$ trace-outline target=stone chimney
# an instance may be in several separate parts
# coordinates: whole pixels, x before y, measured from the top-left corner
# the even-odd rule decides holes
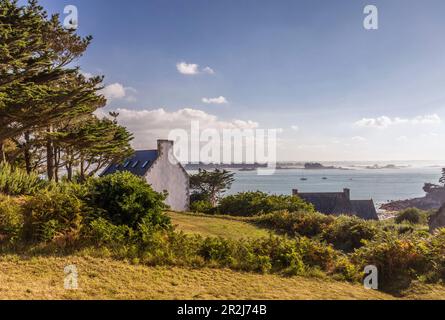
[[[174,141],[166,140],[159,140],[157,141],[158,149],[158,156],[167,159],[170,163],[174,165],[178,163],[178,160],[175,158],[174,153]]]
[[[345,196],[348,201],[350,200],[350,189],[346,188],[345,189],[344,187],[343,192]]]
[[[158,140],[157,142],[158,150],[159,154],[167,154],[171,151],[169,150],[173,150],[174,142],[169,140]]]

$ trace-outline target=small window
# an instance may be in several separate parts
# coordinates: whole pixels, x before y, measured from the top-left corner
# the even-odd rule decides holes
[[[124,164],[124,168],[127,168],[130,163],[130,161],[128,161]]]
[[[142,168],[144,168],[148,165],[149,161],[145,161],[142,166]]]
[[[139,161],[136,161],[132,166],[132,168],[136,168],[139,163]]]

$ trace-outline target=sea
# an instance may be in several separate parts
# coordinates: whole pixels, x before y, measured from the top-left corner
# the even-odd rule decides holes
[[[337,162],[323,163],[324,166],[333,166],[340,169],[312,169],[296,168],[278,169],[271,175],[259,175],[257,171],[248,171],[232,170],[235,174],[235,181],[227,194],[233,194],[246,191],[261,191],[273,194],[280,194],[291,195],[293,189],[297,189],[301,192],[339,192],[348,187],[351,191],[351,199],[373,199],[378,210],[380,205],[391,201],[408,199],[425,196],[423,189],[425,183],[437,183],[441,175],[442,168],[445,168],[445,161],[406,161],[404,162]]]

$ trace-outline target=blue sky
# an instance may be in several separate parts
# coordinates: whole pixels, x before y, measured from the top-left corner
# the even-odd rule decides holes
[[[122,121],[136,134],[138,147],[149,146],[156,135],[162,134],[161,124],[183,124],[191,117],[198,116],[220,126],[229,126],[239,120],[247,124],[256,123],[263,128],[281,128],[278,157],[282,160],[372,160],[445,159],[444,137],[445,103],[445,21],[443,17],[445,2],[438,0],[419,1],[297,0],[262,1],[258,0],[174,0],[131,0],[127,1],[109,0],[42,0],[41,4],[51,13],[62,12],[65,5],[75,5],[79,12],[79,34],[94,36],[93,44],[79,63],[84,73],[105,74],[110,96],[109,109],[124,109]],[[379,29],[370,31],[363,28],[363,8],[370,3],[379,8]],[[189,75],[178,72],[177,63],[188,63],[190,68],[197,68],[199,74]],[[204,103],[202,98],[213,99],[224,97],[227,103]],[[145,115],[147,129],[140,121]],[[131,121],[135,118],[140,118],[138,124]],[[208,66],[214,73],[204,71]]]

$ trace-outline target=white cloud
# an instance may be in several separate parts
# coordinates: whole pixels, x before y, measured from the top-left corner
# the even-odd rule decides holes
[[[292,125],[291,128],[293,131],[299,131],[300,130],[299,126],[295,125]]]
[[[363,142],[367,140],[366,138],[359,136],[355,136],[350,139],[353,140],[355,142]]]
[[[191,63],[187,63],[183,61],[184,62],[178,62],[176,66],[179,73],[186,75],[197,75],[201,73],[211,74],[215,74],[214,70],[208,66],[204,68],[201,71],[198,64]]]
[[[199,65],[195,64],[189,64],[185,62],[181,62],[176,65],[177,67],[178,72],[185,75],[195,75],[199,73]]]
[[[440,124],[441,122],[441,118],[436,114],[431,114],[433,115],[428,115],[415,117],[412,121],[412,123],[417,124]]]
[[[441,118],[437,114],[433,114],[429,115],[418,116],[410,119],[395,117],[396,118],[391,118],[387,116],[383,116],[376,118],[364,118],[354,123],[354,125],[359,127],[376,128],[382,129],[387,128],[394,125],[405,124],[417,125],[430,124],[441,124]]]
[[[206,66],[203,70],[204,73],[211,74],[215,74],[215,71],[211,68],[207,66],[207,68]]]
[[[199,121],[200,130],[209,129],[214,129],[218,130],[229,129],[254,129],[259,127],[258,123],[253,121],[236,119],[229,121],[225,121],[220,119],[216,116],[197,109],[187,108],[172,112],[167,111],[163,108],[150,110],[138,110],[120,109],[114,110],[119,113],[118,120],[120,124],[128,128],[129,131],[133,133],[135,137],[134,144],[134,148],[151,148],[155,147],[156,140],[162,138],[168,138],[169,132],[175,129],[181,129],[189,131],[192,121]],[[100,111],[97,116],[106,116],[106,112]]]
[[[101,91],[102,94],[110,101],[118,99],[124,99],[124,97],[127,101],[134,102],[136,99],[133,94],[137,93],[137,90],[133,88],[129,87],[125,87],[121,84],[119,83],[115,83],[107,86],[103,89]]]
[[[203,103],[210,104],[227,104],[228,102],[226,98],[222,96],[215,98],[203,98],[202,101]]]
[[[407,142],[409,140],[407,136],[401,136],[396,139],[398,142]]]

